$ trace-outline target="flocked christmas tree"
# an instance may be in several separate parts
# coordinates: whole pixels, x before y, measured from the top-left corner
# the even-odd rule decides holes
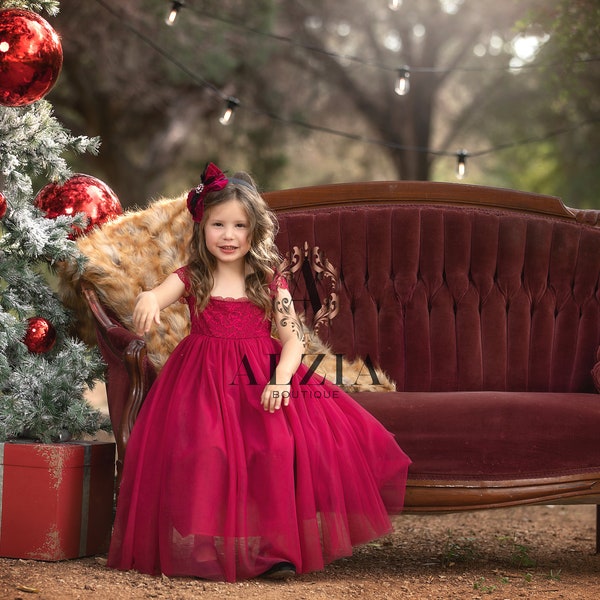
[[[58,12],[58,2],[54,0],[26,1],[2,0],[0,14],[0,440],[23,437],[49,442],[66,440],[107,427],[107,420],[86,401],[85,392],[101,377],[103,366],[96,352],[71,336],[72,318],[52,288],[52,272],[56,265],[65,260],[84,265],[75,241],[76,234],[88,227],[88,218],[71,207],[56,216],[41,208],[33,187],[41,181],[48,183],[43,187],[54,192],[72,176],[63,155],[68,152],[97,152],[98,140],[69,134],[53,116],[51,105],[43,98],[56,81],[62,64],[62,49],[59,37],[40,13],[50,17]]]

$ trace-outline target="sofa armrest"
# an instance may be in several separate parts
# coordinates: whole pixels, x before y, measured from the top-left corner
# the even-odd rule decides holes
[[[124,452],[132,429],[134,425],[151,384],[145,366],[147,363],[147,355],[146,344],[143,339],[133,339],[126,347],[123,354],[125,365],[129,376],[130,384],[129,393],[127,401],[123,407],[119,433],[120,443]]]
[[[98,344],[103,358],[107,366],[107,397],[109,413],[117,447],[117,489],[120,482],[127,444],[131,432],[147,393],[156,377],[156,371],[147,356],[145,340],[126,328],[104,308],[94,288],[83,281],[81,287],[82,293],[94,317]]]

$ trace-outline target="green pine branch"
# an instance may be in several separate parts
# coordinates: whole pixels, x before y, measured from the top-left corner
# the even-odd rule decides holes
[[[0,107],[0,190],[7,203],[7,212],[0,221],[0,440],[27,437],[45,442],[58,441],[109,428],[109,420],[87,402],[84,393],[103,377],[104,369],[97,348],[89,348],[81,342],[72,338],[73,316],[62,303],[52,288],[52,269],[60,261],[69,261],[83,268],[85,260],[71,236],[73,225],[85,226],[85,216],[46,218],[35,205],[34,186],[44,179],[50,182],[63,182],[72,174],[64,156],[72,152],[98,152],[99,139],[71,135],[54,116],[51,104],[44,99],[24,107]],[[56,329],[56,340],[52,348],[44,353],[37,353],[24,343],[29,317],[45,318]],[[56,0],[25,1],[4,0],[2,8],[16,7],[55,15],[59,4]]]
[[[30,197],[33,192],[33,178],[44,175],[49,181],[61,182],[68,178],[72,173],[62,155],[69,151],[80,153],[88,152],[96,155],[99,148],[99,139],[85,136],[73,136],[61,125],[53,115],[52,106],[44,99],[25,107],[6,108],[0,109],[0,172],[8,189],[12,191],[12,200],[13,204]]]
[[[20,8],[29,10],[35,12],[45,12],[52,17],[59,13],[59,0],[38,0],[34,1],[24,0],[3,0],[2,8]]]

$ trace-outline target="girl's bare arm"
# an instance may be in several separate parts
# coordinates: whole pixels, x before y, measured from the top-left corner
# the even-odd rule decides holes
[[[160,311],[178,300],[183,294],[185,290],[185,286],[177,274],[172,273],[158,286],[151,290],[140,293],[137,298],[133,313],[133,322],[135,330],[140,336],[150,331],[153,324],[160,324]]]
[[[265,410],[274,411],[289,404],[290,380],[300,365],[304,349],[304,339],[302,326],[296,314],[291,296],[288,290],[279,288],[274,303],[274,318],[282,348],[280,358],[275,371],[274,383],[270,383],[264,388],[261,399],[261,403]]]

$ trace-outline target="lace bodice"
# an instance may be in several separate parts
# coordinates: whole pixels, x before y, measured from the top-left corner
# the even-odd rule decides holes
[[[192,295],[186,298],[190,308],[191,320],[191,334],[199,334],[212,337],[241,339],[246,338],[269,337],[271,329],[271,322],[265,319],[263,311],[258,307],[246,299],[211,298],[206,308],[199,314],[195,316],[195,299]]]
[[[264,318],[264,311],[246,298],[232,298],[212,297],[204,310],[197,315],[195,297],[190,293],[184,298],[189,307],[191,319],[191,334],[197,334],[220,338],[243,339],[261,337],[269,337],[271,333],[271,321]],[[185,266],[175,271],[186,286],[186,291],[190,291],[190,285]]]

